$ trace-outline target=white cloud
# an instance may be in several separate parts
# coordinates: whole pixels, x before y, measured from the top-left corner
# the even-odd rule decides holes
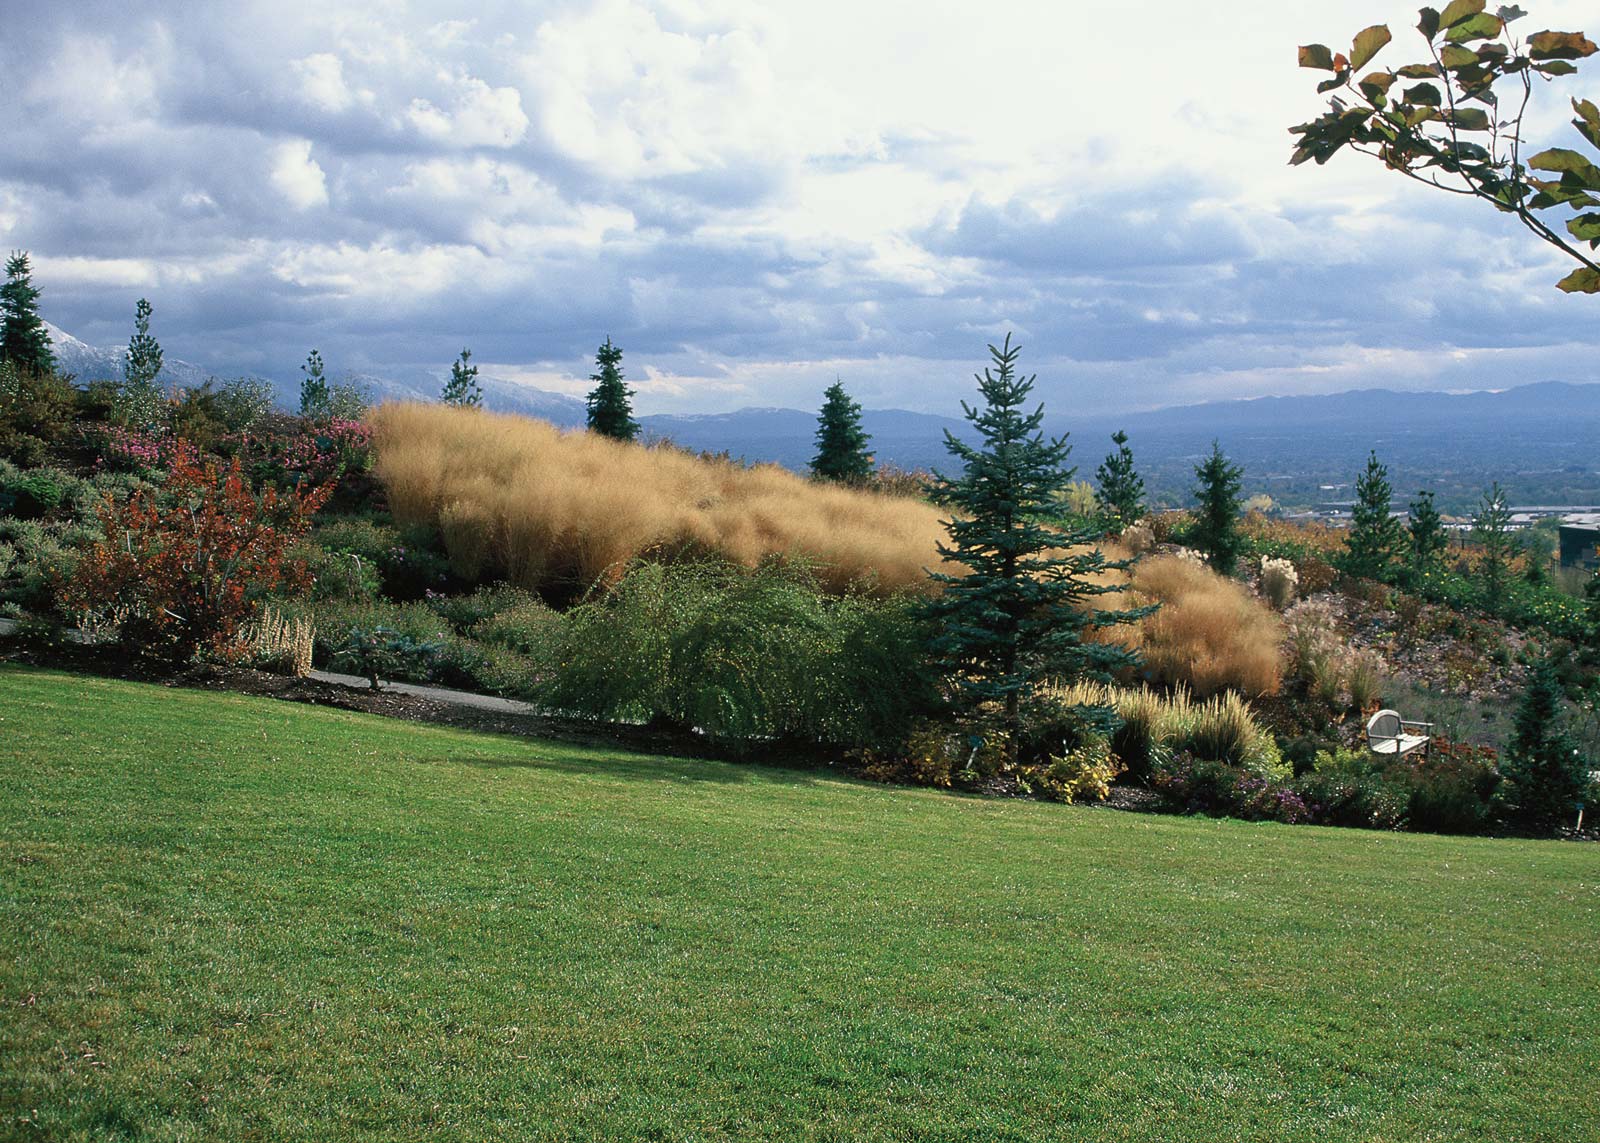
[[[466,78],[456,82],[451,109],[443,110],[426,99],[414,98],[407,112],[407,119],[420,135],[432,141],[455,147],[486,147],[509,148],[522,141],[530,122],[523,110],[519,90],[509,86],[492,88],[480,79]]]
[[[272,184],[295,209],[304,211],[313,207],[327,205],[329,201],[325,174],[321,166],[311,156],[312,145],[309,140],[288,140],[274,149],[270,176]]]
[[[160,89],[170,52],[170,41],[159,27],[138,46],[119,44],[109,36],[70,34],[64,37],[55,56],[43,66],[7,69],[14,76],[30,76],[25,90],[28,101],[48,108],[75,126],[99,133],[123,124],[151,117],[159,113]]]
[[[298,80],[298,90],[302,98],[316,108],[333,113],[343,112],[353,104],[354,97],[344,78],[342,60],[332,53],[317,53],[292,62],[291,69]]]

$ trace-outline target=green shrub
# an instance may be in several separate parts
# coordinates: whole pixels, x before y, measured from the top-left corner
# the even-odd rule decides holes
[[[1565,727],[1562,690],[1555,662],[1547,658],[1536,665],[1517,711],[1511,745],[1500,768],[1503,780],[1496,792],[1500,814],[1508,822],[1520,828],[1543,832],[1572,821],[1578,805],[1587,794],[1591,764]]]
[[[540,598],[533,593],[506,583],[499,583],[491,586],[480,587],[469,594],[433,597],[428,600],[428,607],[447,622],[456,631],[462,633],[470,632],[502,613],[538,603]]]
[[[1311,770],[1315,773],[1328,776],[1365,777],[1377,770],[1377,756],[1365,749],[1336,746],[1331,749],[1324,749],[1317,752]]]
[[[334,666],[360,675],[368,680],[372,689],[377,690],[384,679],[404,678],[425,680],[431,677],[433,660],[440,649],[439,644],[419,641],[406,634],[383,627],[364,628],[351,626],[332,647],[330,661]]]
[[[380,595],[381,583],[377,566],[356,553],[328,550],[316,543],[308,542],[297,546],[291,554],[292,558],[303,560],[311,579],[310,598],[315,601],[346,602],[374,601]]]
[[[1392,830],[1406,828],[1410,799],[1410,785],[1402,781],[1391,781],[1376,773],[1354,774],[1335,772],[1313,772],[1294,780],[1293,789],[1306,805],[1310,819],[1319,824]]]
[[[561,637],[563,617],[536,598],[529,598],[497,612],[473,626],[468,633],[477,641],[546,660],[552,657]]]
[[[418,642],[432,642],[447,645],[452,636],[445,624],[427,608],[418,604],[399,605],[380,600],[348,601],[323,600],[307,605],[284,604],[283,611],[288,615],[309,614],[317,631],[314,659],[319,666],[327,665],[345,634],[352,628],[367,630],[382,628],[399,632]]]
[[[980,735],[946,722],[930,720],[917,723],[902,741],[884,748],[868,747],[861,750],[859,758],[864,775],[872,780],[943,788],[974,785],[997,774],[1005,764],[1005,740],[1003,735]]]
[[[66,474],[47,468],[17,470],[6,464],[8,471],[0,470],[0,515],[6,515],[25,520],[40,520],[54,515],[78,482]]]
[[[1478,833],[1490,825],[1494,797],[1501,780],[1495,761],[1495,752],[1488,748],[1453,743],[1442,736],[1436,736],[1430,744],[1427,755],[1410,768],[1411,790],[1408,812],[1409,827],[1416,830],[1443,833]]]
[[[714,562],[683,564],[634,563],[611,590],[572,609],[563,622],[550,675],[540,690],[542,700],[554,709],[601,719],[665,723],[725,740],[780,738],[854,746],[886,745],[901,741],[917,717],[935,704],[933,685],[923,665],[924,630],[910,599],[826,596],[806,569],[770,560],[752,571]]]
[[[270,382],[256,378],[237,378],[226,381],[215,391],[214,412],[229,433],[238,433],[248,431],[265,421],[273,411],[274,391]]]
[[[83,526],[0,518],[0,541],[9,545],[14,553],[7,583],[0,585],[0,597],[17,603],[32,613],[44,614],[53,610],[56,583],[71,575],[79,558],[78,545],[84,541],[86,533]]]

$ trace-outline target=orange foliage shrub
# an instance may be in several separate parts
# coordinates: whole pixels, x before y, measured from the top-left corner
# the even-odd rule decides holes
[[[1197,560],[1165,555],[1142,562],[1133,568],[1132,585],[1134,595],[1163,606],[1133,630],[1113,636],[1141,649],[1149,675],[1169,685],[1187,684],[1201,698],[1232,688],[1249,697],[1276,693],[1282,681],[1281,649],[1286,633],[1281,619],[1239,583],[1219,575]]]
[[[504,578],[532,590],[580,591],[642,552],[712,551],[751,567],[773,552],[812,560],[825,587],[839,591],[867,577],[879,592],[923,586],[944,534],[939,510],[924,502],[813,482],[772,465],[747,468],[700,458],[672,448],[647,448],[580,431],[564,432],[540,420],[435,405],[387,404],[369,414],[376,454],[374,472],[387,488],[391,509],[401,523],[438,525],[456,572],[472,579]]]
[[[1292,545],[1331,556],[1342,553],[1345,549],[1348,532],[1314,520],[1290,521],[1269,517],[1259,512],[1250,512],[1241,522],[1241,531],[1248,536],[1263,542]]]

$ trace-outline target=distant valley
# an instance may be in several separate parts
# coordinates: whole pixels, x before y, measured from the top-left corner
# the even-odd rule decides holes
[[[1174,505],[1186,503],[1194,464],[1214,438],[1245,471],[1247,493],[1266,493],[1282,506],[1301,507],[1350,499],[1349,488],[1371,448],[1388,465],[1399,497],[1431,487],[1447,511],[1469,512],[1491,481],[1499,480],[1514,503],[1600,504],[1600,385],[1546,381],[1489,392],[1459,394],[1365,390],[1322,396],[1277,397],[1209,403],[1117,416],[1068,417],[1047,409],[1046,429],[1069,434],[1080,478],[1088,479],[1110,447],[1110,433],[1125,428],[1154,501]],[[746,408],[726,413],[645,415],[638,418],[648,438],[671,440],[684,447],[803,469],[811,457],[815,411],[776,408]],[[863,421],[878,461],[912,469],[936,469],[949,464],[943,433],[966,434],[967,424],[958,418],[892,409],[865,411]],[[485,375],[480,380],[490,409],[536,416],[566,427],[584,423],[584,400]],[[97,348],[52,327],[50,331],[61,366],[82,380],[120,376],[120,349]],[[352,375],[377,399],[436,400],[442,375],[418,367],[392,376]],[[183,386],[200,385],[213,373],[197,364],[169,359],[162,377]],[[298,399],[297,383],[274,382],[281,404],[291,408]]]

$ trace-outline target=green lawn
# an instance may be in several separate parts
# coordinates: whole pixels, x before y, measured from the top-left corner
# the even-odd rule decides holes
[[[881,788],[828,777],[479,736],[298,705],[0,667],[0,1139],[1025,1140],[1574,1140],[1600,1137],[1600,848],[1184,820]]]

